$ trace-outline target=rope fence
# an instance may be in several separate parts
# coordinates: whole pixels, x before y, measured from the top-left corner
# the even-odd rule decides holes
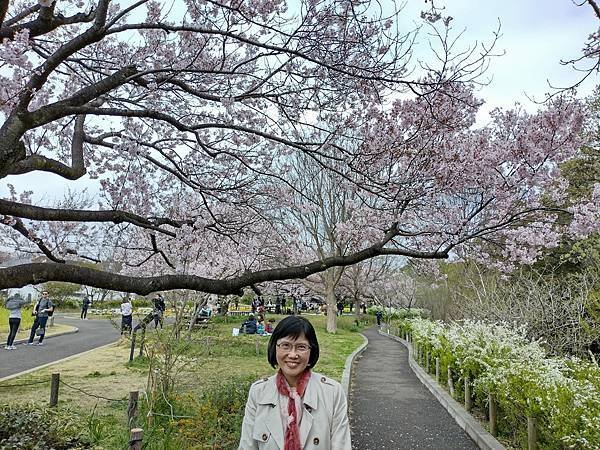
[[[59,373],[52,373],[50,378],[24,383],[0,384],[0,388],[11,388],[18,387],[37,386],[41,384],[50,384],[50,390],[49,407],[58,407],[59,389],[60,385],[89,397],[110,402],[126,404],[127,408],[126,413],[130,430],[129,450],[141,450],[143,445],[143,428],[136,428],[136,424],[139,413],[138,405],[139,391],[129,391],[129,399],[119,399],[111,398],[89,392],[79,387],[73,385],[62,380]],[[190,419],[195,417],[193,416],[169,414],[165,414],[149,411],[148,416],[149,420],[153,416],[167,417],[173,419]],[[146,395],[143,391],[141,395]]]
[[[31,386],[50,382],[52,380],[49,378],[44,380],[31,382],[30,383],[10,384],[0,384],[0,388],[18,387]]]

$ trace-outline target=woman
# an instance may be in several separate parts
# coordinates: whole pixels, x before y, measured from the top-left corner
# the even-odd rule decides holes
[[[14,341],[18,331],[21,321],[21,308],[29,303],[29,300],[26,300],[17,292],[8,298],[5,305],[9,312],[9,332],[6,345],[4,348],[7,350],[15,350]]]
[[[289,316],[282,320],[276,327],[270,339],[268,347],[268,360],[272,367],[279,367],[278,372],[274,375],[254,383],[250,389],[243,422],[239,450],[260,449],[271,450],[351,450],[351,442],[345,393],[339,383],[317,373],[311,371],[319,357],[319,347],[314,328],[308,320],[299,316]]]

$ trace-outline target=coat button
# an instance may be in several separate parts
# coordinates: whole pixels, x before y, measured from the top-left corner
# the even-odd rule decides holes
[[[321,380],[322,383],[325,383],[326,382],[326,378],[324,377],[322,377]]]
[[[262,434],[262,439],[263,441],[267,441],[268,437],[269,436],[265,433]]]
[[[312,407],[311,407],[307,405],[306,404],[306,409],[309,413],[312,412]]]
[[[318,437],[316,437],[313,439],[313,443],[315,446],[319,444],[320,441]]]

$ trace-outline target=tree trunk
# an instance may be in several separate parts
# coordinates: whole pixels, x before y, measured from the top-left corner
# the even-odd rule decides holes
[[[327,305],[327,332],[331,333],[335,333],[337,330],[337,307],[335,294],[333,286],[326,286],[326,290],[325,294]]]

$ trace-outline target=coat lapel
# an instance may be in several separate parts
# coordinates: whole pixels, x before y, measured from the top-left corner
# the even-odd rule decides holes
[[[279,397],[275,381],[275,377],[270,377],[268,381],[271,385],[264,391],[266,395],[261,399],[258,400],[258,404],[263,405],[266,409],[268,407],[265,419],[265,424],[274,440],[280,449],[284,449],[284,439],[281,415],[279,403]]]
[[[313,423],[313,417],[311,412],[317,408],[317,387],[314,375],[311,374],[311,378],[310,378],[305,391],[303,399],[303,403],[305,407],[302,416],[302,420],[300,424],[300,440],[303,448],[306,446],[306,442],[311,430]]]

